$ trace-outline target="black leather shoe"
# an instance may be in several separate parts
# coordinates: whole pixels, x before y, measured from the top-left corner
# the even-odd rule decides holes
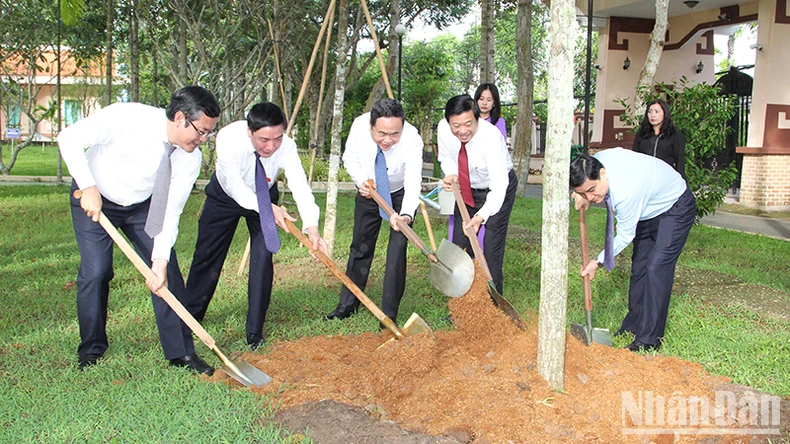
[[[631,350],[632,351],[637,352],[658,351],[660,347],[660,342],[656,344],[649,344],[641,342],[637,340],[635,340],[624,348]]]
[[[331,320],[335,319],[342,320],[347,318],[358,312],[358,307],[348,306],[344,306],[339,304],[335,310],[324,316],[324,320]]]
[[[182,367],[186,368],[197,373],[201,373],[210,376],[214,373],[214,368],[209,365],[200,358],[197,354],[193,353],[194,354],[187,355],[183,357],[169,360],[170,366]]]
[[[95,355],[89,354],[91,355],[80,356],[79,361],[79,370],[83,371],[92,366],[96,364],[101,357],[100,355]]]
[[[265,344],[265,339],[261,335],[253,334],[247,334],[247,343],[252,351],[254,351]]]

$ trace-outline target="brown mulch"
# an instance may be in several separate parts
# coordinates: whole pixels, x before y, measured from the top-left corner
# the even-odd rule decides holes
[[[630,391],[637,400],[642,392],[665,397],[695,395],[713,400],[715,388],[727,382],[725,378],[708,375],[699,364],[657,354],[643,355],[595,344],[589,347],[569,336],[566,340],[564,392],[553,391],[538,372],[537,359],[538,338],[536,322],[523,332],[491,304],[485,283],[477,279],[467,296],[450,300],[450,309],[456,329],[448,332],[436,332],[434,337],[423,334],[381,346],[391,336],[388,332],[326,337],[318,336],[274,344],[266,354],[245,354],[243,358],[273,377],[273,382],[254,391],[274,395],[273,401],[281,410],[327,399],[360,407],[378,419],[394,420],[399,427],[436,436],[462,431],[471,441],[482,442],[696,442],[701,436],[623,434],[622,393]],[[725,435],[713,437],[714,442],[749,442],[747,438]],[[220,371],[211,379],[232,381]],[[727,414],[717,409],[716,415]]]

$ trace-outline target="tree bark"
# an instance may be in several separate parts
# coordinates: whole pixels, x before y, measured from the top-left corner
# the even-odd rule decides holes
[[[532,0],[519,0],[517,16],[517,54],[518,72],[517,95],[518,110],[517,119],[513,127],[513,135],[514,156],[518,163],[518,184],[517,195],[526,196],[532,147],[533,113],[533,98],[534,88],[531,35]]]
[[[340,0],[338,7],[338,38],[335,80],[335,92],[332,127],[332,139],[331,143],[328,175],[326,213],[323,237],[327,244],[328,256],[333,258],[337,212],[338,178],[341,150],[341,134],[343,123],[343,112],[348,44],[347,32],[348,28],[348,0]]]
[[[480,62],[480,83],[495,83],[495,67],[494,26],[496,6],[495,0],[481,0],[481,39]]]
[[[139,102],[140,92],[139,54],[139,25],[137,13],[137,0],[129,0],[129,34],[130,56],[129,60],[130,68],[130,100],[133,102]]]
[[[541,285],[538,334],[538,371],[554,390],[564,389],[564,357],[565,351],[568,266],[568,219],[569,213],[568,190],[570,153],[569,146],[571,142],[574,112],[573,91],[573,59],[576,27],[575,22],[575,8],[572,0],[553,0],[551,6],[551,14],[548,73],[548,98],[547,146],[544,165]]]
[[[635,109],[638,115],[644,108],[644,92],[648,90],[653,84],[655,76],[660,62],[668,26],[668,10],[669,0],[655,0],[656,14],[655,24],[650,39],[650,46],[645,63],[640,73],[636,89]]]
[[[103,97],[103,106],[107,106],[112,103],[113,89],[113,35],[114,11],[114,0],[107,0],[106,5],[107,9],[106,14],[106,53],[105,76],[105,85]]]

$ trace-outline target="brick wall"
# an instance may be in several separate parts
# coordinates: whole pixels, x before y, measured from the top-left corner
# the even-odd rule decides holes
[[[740,194],[740,203],[770,209],[779,209],[785,207],[790,207],[790,155],[748,155],[744,155]]]

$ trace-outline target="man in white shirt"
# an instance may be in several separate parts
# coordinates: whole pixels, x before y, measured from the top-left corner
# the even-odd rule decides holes
[[[319,210],[305,176],[295,142],[284,133],[287,124],[285,115],[279,107],[271,103],[258,103],[251,108],[246,119],[231,123],[219,131],[216,144],[217,160],[216,170],[206,188],[206,202],[200,218],[197,242],[187,283],[188,309],[199,321],[203,319],[217,285],[224,261],[241,217],[245,218],[250,235],[250,253],[248,287],[248,310],[246,324],[246,339],[253,351],[265,343],[262,331],[272,292],[273,274],[273,253],[268,250],[262,229],[258,197],[256,190],[256,170],[259,162],[265,171],[267,183],[261,186],[268,191],[275,224],[287,231],[285,219],[296,221],[283,208],[278,206],[279,194],[277,179],[281,170],[285,171],[286,178],[313,249],[327,252],[325,243],[318,233]],[[272,229],[276,234],[276,225]]]
[[[443,189],[450,191],[453,183],[459,183],[471,220],[464,226],[457,204],[454,211],[455,221],[452,241],[471,254],[471,245],[463,230],[472,227],[476,233],[484,223],[486,228],[483,240],[484,254],[498,292],[503,292],[503,264],[509,219],[515,199],[518,182],[506,144],[499,129],[480,117],[476,102],[468,95],[459,95],[448,100],[445,109],[445,119],[439,122],[437,129],[438,155],[444,176]],[[458,165],[464,162],[468,164],[466,169]]]
[[[358,188],[355,204],[353,236],[346,271],[347,276],[361,289],[365,289],[382,221],[378,205],[370,196],[370,180],[376,180],[376,158],[383,156],[386,161],[387,185],[376,182],[374,188],[384,197],[382,189],[388,186],[393,209],[398,213],[389,219],[390,230],[383,284],[382,311],[395,322],[397,317],[399,305],[405,289],[407,238],[397,229],[397,221],[401,220],[411,226],[419,201],[421,178],[423,141],[415,127],[405,121],[405,113],[400,103],[392,99],[381,99],[374,104],[370,112],[356,118],[350,130],[343,157],[344,166]],[[329,320],[347,318],[356,312],[360,302],[344,285],[337,308],[324,317]]]
[[[102,211],[112,223],[123,231],[157,277],[157,281],[146,281],[153,294],[166,285],[179,301],[184,302],[184,283],[173,248],[178,232],[179,218],[200,170],[202,159],[198,146],[214,133],[220,110],[214,95],[202,87],[188,86],[173,93],[167,111],[136,103],[117,103],[104,108],[61,131],[58,137],[60,151],[73,177],[72,190],[81,189],[82,199],[70,198],[73,224],[81,259],[78,276],[77,308],[82,342],[78,348],[79,368],[84,369],[95,364],[108,348],[106,325],[109,283],[113,276],[113,241],[97,222]],[[174,366],[185,367],[197,372],[211,374],[214,370],[195,354],[191,331],[170,308],[164,300],[151,294],[161,343],[165,357]],[[157,172],[164,164],[170,164],[169,192],[165,186],[158,230],[145,230]],[[147,232],[159,232],[152,238]]]
[[[609,261],[607,268],[613,268],[615,256],[633,241],[632,265],[629,293],[629,310],[617,335],[627,332],[635,334],[635,340],[626,347],[631,351],[656,350],[660,348],[665,329],[676,264],[696,217],[696,200],[683,178],[674,168],[658,158],[620,148],[614,148],[599,152],[595,156],[581,155],[570,163],[570,186],[574,191],[576,209],[603,202],[611,209],[617,220],[617,232],[607,243],[611,251],[602,250],[596,261],[590,261],[581,271],[582,276],[590,275],[593,279],[599,266]]]

